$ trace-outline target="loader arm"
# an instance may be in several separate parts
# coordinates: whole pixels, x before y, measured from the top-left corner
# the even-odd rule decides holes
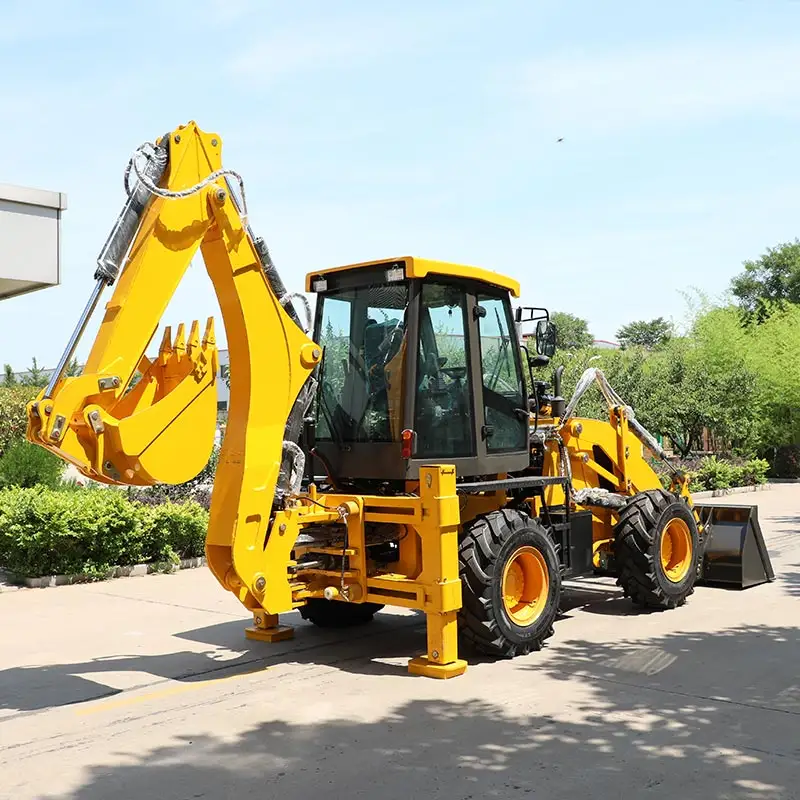
[[[202,337],[195,321],[187,335],[182,324],[173,338],[167,327],[158,356],[151,362],[145,354],[169,302],[198,248],[214,287],[227,335],[231,381],[229,418],[216,473],[207,540],[208,562],[217,579],[249,608],[259,607],[250,594],[255,577],[249,562],[264,549],[284,452],[284,433],[295,403],[322,354],[275,291],[277,276],[242,215],[221,168],[221,137],[202,131],[192,122],[159,139],[145,168],[135,173],[153,182],[139,179],[98,261],[97,286],[50,384],[28,408],[28,439],[75,465],[86,476],[102,482],[129,485],[184,482],[197,474],[209,460],[216,428],[218,359],[211,318]],[[82,375],[65,378],[63,370],[103,290],[116,282]]]

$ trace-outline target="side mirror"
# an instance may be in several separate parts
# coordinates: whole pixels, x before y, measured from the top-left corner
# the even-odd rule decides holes
[[[536,328],[536,347],[537,351],[541,356],[545,356],[549,359],[554,355],[556,348],[556,327],[550,320],[540,319]]]

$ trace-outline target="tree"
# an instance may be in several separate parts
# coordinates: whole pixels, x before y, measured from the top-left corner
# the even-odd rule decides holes
[[[2,385],[7,388],[10,388],[17,385],[18,383],[16,376],[10,364],[4,364],[4,375]]]
[[[65,370],[65,375],[69,377],[79,377],[82,371],[82,367],[78,363],[77,358],[73,358],[71,362],[67,366]]]
[[[639,415],[643,423],[655,432],[669,437],[684,458],[700,447],[704,429],[708,429],[731,444],[734,449],[746,452],[753,449],[755,427],[758,421],[758,382],[756,373],[742,361],[731,358],[715,358],[713,348],[700,337],[677,337],[670,340],[662,350],[649,356],[642,391],[643,406]]]
[[[47,385],[48,378],[43,369],[38,367],[37,360],[34,356],[32,360],[32,365],[22,378],[21,382],[23,385],[37,387],[43,387]]]
[[[634,346],[642,347],[648,350],[654,350],[664,345],[673,336],[673,325],[662,317],[647,321],[635,321],[621,327],[616,334],[620,343],[623,348]]]
[[[768,318],[775,308],[784,308],[787,303],[800,304],[800,240],[796,239],[793,243],[784,243],[775,248],[768,248],[766,253],[754,261],[744,261],[744,272],[733,278],[731,288],[733,293],[738,299],[740,307],[750,319],[761,322]]]
[[[575,350],[590,347],[594,340],[589,330],[587,321],[574,315],[564,312],[552,312],[550,318],[556,328],[556,342],[557,348],[562,350],[567,349]]]

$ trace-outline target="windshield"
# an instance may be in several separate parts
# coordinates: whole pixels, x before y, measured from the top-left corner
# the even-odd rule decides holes
[[[316,438],[322,441],[334,441],[339,443],[400,441],[402,416],[404,363],[406,350],[406,320],[408,300],[408,284],[399,283],[394,285],[383,284],[342,290],[328,294],[323,298],[317,340],[324,350],[317,404]]]

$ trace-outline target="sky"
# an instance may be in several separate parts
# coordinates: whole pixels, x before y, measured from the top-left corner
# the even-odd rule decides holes
[[[595,338],[612,339],[625,322],[663,316],[680,323],[687,311],[686,292],[724,293],[744,261],[796,236],[800,217],[800,3],[783,0],[725,0],[597,3],[590,0],[420,2],[189,0],[125,3],[0,0],[0,182],[66,192],[69,206],[63,217],[62,285],[0,303],[0,364],[54,366],[90,292],[95,260],[124,201],[123,171],[135,147],[191,120],[223,139],[223,164],[243,174],[253,228],[263,235],[289,290],[302,290],[306,271],[407,254],[480,266],[516,277],[524,287],[521,302],[586,317]],[[162,321],[174,325],[219,314],[213,290],[198,256]],[[78,350],[79,361],[87,355],[100,314]]]

